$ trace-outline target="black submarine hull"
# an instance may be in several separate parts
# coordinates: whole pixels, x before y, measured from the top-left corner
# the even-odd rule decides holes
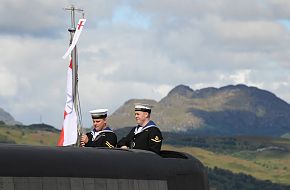
[[[148,151],[100,148],[59,147],[34,146],[26,145],[14,145],[0,144],[0,190],[5,189],[11,189],[15,190],[20,189],[43,189],[47,186],[51,189],[63,190],[64,189],[106,189],[111,190],[132,189],[171,190],[176,189],[209,190],[207,174],[205,169],[201,162],[189,154],[171,151],[161,151],[160,155]]]

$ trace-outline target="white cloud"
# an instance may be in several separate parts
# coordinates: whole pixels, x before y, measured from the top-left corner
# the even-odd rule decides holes
[[[230,79],[234,81],[234,83],[243,84],[247,84],[248,81],[249,83],[249,79],[248,79],[251,72],[250,70],[241,70],[243,71],[239,71],[234,74],[229,76]]]
[[[12,96],[16,95],[18,87],[17,77],[8,72],[4,67],[0,68],[0,87],[1,91],[0,92],[0,96],[5,96],[3,97]]]
[[[159,97],[165,97],[169,92],[173,87],[174,89],[174,86],[166,85],[160,85],[153,89],[153,92],[159,94]]]
[[[0,7],[0,15],[4,18],[0,22],[0,49],[1,53],[0,62],[0,106],[8,111],[18,120],[27,124],[38,122],[41,114],[44,122],[60,127],[62,123],[65,98],[65,91],[67,60],[60,59],[68,46],[69,36],[67,29],[70,25],[70,14],[61,9],[72,4],[85,10],[87,21],[78,45],[79,59],[79,88],[85,126],[91,125],[88,110],[106,106],[112,112],[130,98],[146,98],[159,100],[163,97],[175,86],[181,84],[189,85],[196,89],[213,86],[218,87],[230,84],[244,83],[248,85],[255,86],[271,91],[290,103],[289,89],[290,55],[290,33],[286,22],[280,22],[288,19],[290,15],[290,2],[281,0],[254,1],[250,0],[224,0],[212,1],[186,0],[181,3],[176,0],[116,1],[112,0],[100,1],[90,0],[86,1],[68,0],[61,2],[56,0],[46,1],[2,0]],[[36,8],[31,11],[32,4]],[[77,19],[81,15],[76,13]]]

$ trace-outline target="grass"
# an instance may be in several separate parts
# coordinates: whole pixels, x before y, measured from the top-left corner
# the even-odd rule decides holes
[[[246,152],[249,154],[251,159],[245,159],[241,158],[236,155],[230,155],[214,153],[200,148],[192,147],[180,147],[168,145],[164,145],[163,149],[185,152],[190,154],[197,158],[206,166],[212,168],[217,167],[229,170],[235,173],[242,173],[246,174],[251,175],[256,178],[263,180],[269,180],[275,183],[287,184],[290,185],[290,153],[287,154],[282,157],[281,158],[278,154],[275,158],[274,156],[268,157],[255,152]]]
[[[0,129],[0,133],[1,135],[6,137],[8,140],[13,141],[17,144],[23,144],[38,145],[42,145],[55,146],[57,143],[57,139],[58,141],[59,134],[55,133],[56,132],[43,131],[27,129],[20,129],[22,128],[16,129],[12,129],[8,127],[1,127]]]

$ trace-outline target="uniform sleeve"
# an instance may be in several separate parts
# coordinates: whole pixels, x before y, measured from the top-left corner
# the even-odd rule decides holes
[[[103,147],[114,148],[116,147],[117,141],[117,137],[115,133],[111,132],[107,132],[105,135],[105,137],[103,143]]]
[[[163,138],[160,130],[159,129],[154,127],[153,129],[152,127],[149,133],[149,149],[154,152],[158,154],[160,153],[162,142]]]
[[[130,147],[130,143],[132,140],[134,136],[134,129],[136,128],[131,129],[131,130],[127,136],[122,138],[122,139],[118,141],[117,146],[119,148],[123,146],[125,146]]]

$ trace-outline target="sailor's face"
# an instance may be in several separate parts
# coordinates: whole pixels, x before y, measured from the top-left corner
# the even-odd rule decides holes
[[[135,116],[136,122],[137,124],[142,126],[143,123],[147,120],[148,114],[147,112],[137,111],[135,111]]]
[[[106,124],[106,119],[93,119],[93,124],[94,128],[98,131],[103,130],[101,129],[105,128]]]

